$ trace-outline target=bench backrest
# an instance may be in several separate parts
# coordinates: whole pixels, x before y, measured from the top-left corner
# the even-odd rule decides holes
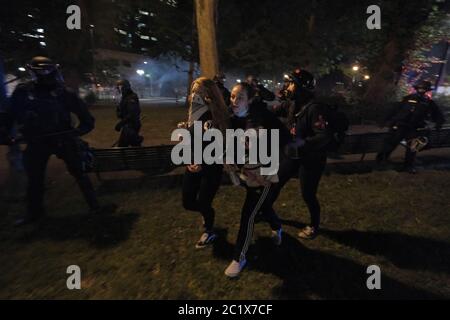
[[[340,154],[351,154],[374,153],[380,151],[383,145],[385,139],[389,136],[389,132],[383,132],[381,133],[372,133],[349,135],[345,138],[345,142],[341,147],[339,151]],[[423,135],[429,138],[429,143],[426,149],[437,148],[441,148],[450,147],[450,128],[446,128],[439,131],[434,130],[430,131],[424,131]]]
[[[161,174],[169,172],[176,167],[171,160],[172,145],[164,145],[160,146],[127,148],[101,149],[92,149],[95,158],[93,167],[88,171],[97,172],[120,171],[134,170],[143,171],[154,174]],[[378,152],[382,147],[385,140],[390,133],[384,132],[382,133],[372,133],[348,135],[340,149],[339,153],[344,155],[349,154],[362,154]],[[439,131],[432,131],[425,134],[429,139],[429,144],[426,149],[450,147],[450,127]]]
[[[144,147],[126,148],[100,149],[93,149],[92,151],[94,155],[94,166],[90,171],[97,172],[119,171],[136,170],[157,173],[161,172],[162,173],[169,171],[174,168],[171,159],[171,154],[172,146],[169,145],[165,146]]]

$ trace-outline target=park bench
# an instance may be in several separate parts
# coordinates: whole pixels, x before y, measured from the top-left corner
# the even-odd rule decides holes
[[[142,171],[149,175],[161,175],[169,172],[176,167],[171,160],[171,151],[174,146],[168,145],[163,145],[159,146],[124,148],[100,149],[91,149],[94,156],[93,166],[87,169],[88,172],[96,173],[99,178],[101,172],[127,171],[132,170]],[[339,155],[361,154],[361,161],[365,159],[366,154],[378,152],[382,147],[384,139],[388,136],[388,132],[378,133],[350,134],[346,137],[345,142],[341,147],[339,151]],[[424,131],[424,135],[428,137],[429,143],[426,149],[450,147],[450,127],[437,131],[433,130],[429,131]]]
[[[361,154],[361,158],[360,161],[363,161],[366,155],[372,153],[376,153],[380,151],[383,145],[385,139],[389,136],[389,132],[379,132],[375,133],[368,133],[347,135],[344,143],[337,154],[342,155]],[[425,149],[442,148],[450,147],[450,127],[446,127],[439,131],[433,130],[423,130],[421,135],[426,136],[429,140],[429,142]]]
[[[91,149],[94,159],[91,167],[87,168],[86,171],[89,172],[96,173],[99,179],[102,172],[127,171],[134,170],[144,172],[149,175],[157,175],[167,173],[175,168],[171,160],[171,151],[173,146],[167,145],[160,145],[162,146],[142,147],[119,148],[101,149]]]

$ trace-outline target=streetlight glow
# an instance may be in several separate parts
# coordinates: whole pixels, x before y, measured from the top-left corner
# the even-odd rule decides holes
[[[352,67],[352,70],[356,72],[357,71],[359,70],[359,66],[356,65]]]
[[[370,78],[370,76],[369,75],[365,75],[364,78],[365,80],[369,80]]]
[[[136,72],[139,76],[143,76],[145,73],[145,71],[141,69],[137,70]]]

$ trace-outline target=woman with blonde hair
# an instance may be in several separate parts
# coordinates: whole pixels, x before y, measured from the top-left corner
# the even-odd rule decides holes
[[[197,249],[203,248],[213,243],[217,236],[214,232],[215,211],[212,206],[213,200],[220,186],[223,172],[223,165],[216,164],[206,165],[191,164],[187,166],[183,181],[182,196],[183,202],[183,206],[186,210],[198,212],[202,213],[204,231],[196,245]],[[230,116],[222,95],[215,82],[202,76],[194,81],[191,90],[191,94],[189,97],[189,114],[187,126],[191,133],[191,137],[194,138],[194,122],[201,122],[204,131],[210,128],[214,128],[220,130],[225,136],[225,132],[229,125],[229,120]],[[202,150],[207,146],[207,143],[203,143]],[[191,150],[196,149],[192,145]],[[196,139],[191,139],[192,143]]]

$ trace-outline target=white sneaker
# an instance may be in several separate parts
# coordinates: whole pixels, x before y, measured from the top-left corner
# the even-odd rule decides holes
[[[230,264],[225,271],[225,275],[230,278],[234,278],[239,276],[240,272],[242,271],[246,264],[246,260],[243,260],[239,262],[238,262],[234,260]]]
[[[211,232],[204,232],[198,242],[196,243],[196,247],[197,249],[201,249],[207,247],[207,246],[212,244],[217,238],[217,236],[215,233]]]
[[[280,246],[282,242],[282,230],[280,227],[280,229],[276,231],[272,230],[271,233],[271,237],[273,242],[276,246]]]

